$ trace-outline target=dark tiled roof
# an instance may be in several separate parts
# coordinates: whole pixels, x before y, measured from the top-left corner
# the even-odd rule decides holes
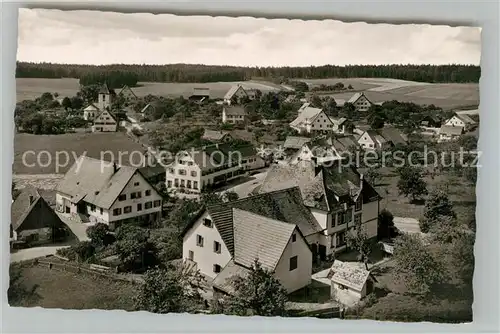
[[[392,127],[383,127],[383,128],[379,130],[379,132],[386,140],[391,142],[394,144],[405,144],[407,140],[406,139],[399,129]]]
[[[148,166],[140,168],[139,171],[146,179],[167,173],[164,167],[158,164],[159,165],[152,166]]]
[[[247,113],[243,107],[241,106],[225,106],[224,108],[226,115],[239,116],[243,116],[247,115]]]

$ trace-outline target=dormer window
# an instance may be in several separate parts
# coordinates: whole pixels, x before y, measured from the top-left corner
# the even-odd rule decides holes
[[[359,197],[358,198],[355,204],[355,211],[360,211],[362,208],[362,200],[361,196]]]

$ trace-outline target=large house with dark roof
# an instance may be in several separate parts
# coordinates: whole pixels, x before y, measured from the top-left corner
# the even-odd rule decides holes
[[[353,95],[347,102],[353,104],[357,111],[365,112],[366,111],[370,108],[373,103],[368,99],[364,92],[358,92]]]
[[[230,202],[208,206],[199,211],[182,233],[183,241],[183,261],[195,263],[200,273],[213,280],[212,284],[215,290],[230,294],[235,291],[230,279],[235,275],[246,276],[256,259],[266,269],[273,271],[275,276],[288,292],[293,292],[309,284],[311,280],[313,255],[308,244],[315,243],[316,234],[322,229],[307,208],[303,205],[299,189],[292,188],[270,193],[262,194]]]
[[[68,234],[68,228],[53,210],[50,204],[45,199],[42,192],[32,187],[25,187],[12,203],[11,209],[10,242],[23,242],[29,245],[33,245],[56,242],[64,239]]]
[[[334,123],[329,117],[322,109],[318,108],[314,108],[310,106],[310,103],[305,103],[298,109],[298,116],[290,123],[290,127],[294,129],[300,133],[323,132],[330,132],[334,130]]]
[[[346,233],[356,224],[362,224],[369,238],[375,238],[377,234],[377,226],[379,211],[380,196],[377,192],[354,167],[333,166],[329,167],[318,166],[313,162],[303,161],[294,165],[273,165],[267,174],[262,184],[254,191],[260,194],[297,186],[300,190],[304,204],[310,211],[321,227],[322,233],[318,235],[318,246],[317,250],[322,259],[337,252],[345,250],[346,246]]]
[[[166,177],[166,185],[168,190],[181,191],[189,193],[199,194],[203,189],[240,177],[248,171],[265,167],[265,162],[257,153],[256,149],[251,145],[247,145],[234,147],[229,143],[224,143],[205,146],[200,148],[194,148],[179,152],[172,163],[167,166]]]
[[[113,229],[124,223],[136,221],[147,222],[154,222],[161,218],[162,204],[162,197],[140,172],[137,168],[121,165],[83,156],[79,158],[68,171],[56,188],[56,210],[67,215],[81,222],[102,223],[108,224]]]

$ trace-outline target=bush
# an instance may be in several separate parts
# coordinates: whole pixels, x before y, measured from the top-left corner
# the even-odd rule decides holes
[[[59,249],[55,253],[59,255],[67,258],[72,261],[85,262],[92,258],[95,254],[95,248],[90,241],[83,241],[71,246],[72,247]]]

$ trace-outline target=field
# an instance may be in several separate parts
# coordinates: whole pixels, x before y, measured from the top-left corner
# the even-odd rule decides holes
[[[182,95],[187,98],[192,92],[194,87],[203,87],[210,88],[210,93],[212,98],[223,98],[232,85],[240,83],[246,88],[251,89],[258,89],[264,92],[280,89],[280,86],[274,84],[269,82],[250,81],[244,82],[226,82],[204,83],[168,83],[146,82],[138,82],[139,87],[133,88],[134,93],[139,97],[148,95],[148,94],[174,97]],[[79,89],[79,84],[78,79],[72,79],[68,78],[60,79],[19,78],[18,78],[16,79],[17,97],[17,101],[21,101],[27,99],[33,99],[45,92],[58,93],[60,97],[70,96],[74,96]]]
[[[35,300],[12,306],[31,307],[39,306],[45,308],[80,309],[100,309],[109,310],[120,309],[132,312],[134,304],[133,298],[137,287],[131,284],[123,282],[117,282],[102,278],[95,278],[85,275],[79,275],[68,272],[53,270],[40,266],[27,266],[22,268],[23,285],[28,289],[38,284],[36,292],[39,297]]]
[[[419,104],[432,104],[446,109],[450,109],[479,104],[479,84],[434,84],[385,78],[340,78],[336,79],[301,79],[313,87],[322,84],[332,85],[340,81],[346,86],[350,84],[357,91],[363,90],[373,102],[382,102],[390,100],[396,100],[404,102],[413,102]],[[181,95],[185,97],[190,95],[194,87],[210,87],[211,98],[222,98],[230,87],[238,82],[196,83],[163,83],[141,82],[139,87],[133,89],[137,96],[144,96],[150,94],[174,97]],[[53,79],[19,78],[16,80],[17,92],[17,100],[32,99],[46,92],[58,93],[62,97],[75,95],[79,88],[78,79]],[[283,88],[278,85],[264,81],[239,82],[246,88],[254,88],[266,92]],[[337,99],[346,101],[352,96],[352,92],[336,93],[330,94]]]
[[[119,162],[119,152],[123,152],[121,162],[126,163],[131,152],[137,151],[144,152],[143,146],[135,142],[125,134],[120,132],[114,133],[77,133],[57,135],[45,135],[15,134],[14,141],[14,151],[13,174],[59,174],[64,173],[70,168],[72,164],[80,155],[84,154],[89,157],[100,158],[101,154],[109,161],[110,154],[104,152],[111,151],[116,160]],[[132,155],[132,162],[139,162],[138,154]],[[59,164],[60,168],[56,170],[56,159],[59,151]],[[28,151],[32,151],[36,153],[27,153],[25,157],[26,165],[23,161],[23,154]],[[36,166],[30,167],[33,163]],[[67,152],[67,156],[62,152]],[[45,151],[48,153],[39,153]]]

